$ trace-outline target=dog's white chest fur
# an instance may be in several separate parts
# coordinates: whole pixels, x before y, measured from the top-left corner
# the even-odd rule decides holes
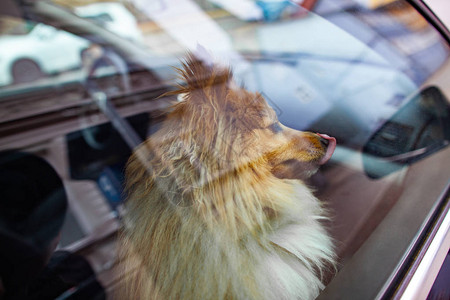
[[[270,237],[271,242],[278,248],[276,253],[268,255],[261,267],[261,274],[267,274],[264,294],[268,296],[267,299],[314,299],[323,288],[320,276],[323,274],[317,274],[327,261],[331,261],[333,256],[333,246],[330,238],[320,223],[320,219],[323,219],[323,212],[318,201],[304,186],[298,185],[296,188],[296,195],[301,198],[292,209],[287,213],[285,222]]]

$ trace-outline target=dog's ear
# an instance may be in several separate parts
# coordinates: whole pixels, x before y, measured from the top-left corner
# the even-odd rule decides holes
[[[231,69],[214,64],[206,63],[199,59],[191,53],[188,53],[184,62],[182,62],[182,68],[176,68],[180,77],[186,84],[184,85],[179,85],[177,90],[168,94],[183,94],[183,100],[193,105],[205,103],[209,103],[218,108],[226,97],[228,88],[232,78],[232,74]]]

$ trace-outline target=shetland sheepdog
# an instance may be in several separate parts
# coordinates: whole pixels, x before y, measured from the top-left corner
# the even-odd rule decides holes
[[[179,94],[181,100],[172,107],[159,129],[134,151],[126,167],[126,184],[127,198],[121,247],[126,258],[125,263],[133,273],[126,282],[125,297],[132,299],[314,299],[324,287],[321,275],[333,265],[334,255],[332,241],[322,223],[327,218],[324,208],[303,181],[329,160],[336,146],[336,140],[328,135],[297,131],[282,125],[278,120],[276,114],[261,94],[248,91],[234,84],[231,69],[214,64],[205,64],[188,55],[178,73],[186,83],[170,94]]]

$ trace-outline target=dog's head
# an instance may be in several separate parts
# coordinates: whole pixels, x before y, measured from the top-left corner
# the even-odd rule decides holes
[[[284,179],[305,179],[313,174],[319,166],[329,160],[336,146],[336,140],[326,135],[299,131],[283,126],[278,120],[275,112],[267,103],[261,94],[249,92],[233,83],[230,69],[214,65],[204,65],[190,55],[179,72],[186,83],[173,92],[181,100],[174,105],[159,129],[140,147],[134,153],[128,163],[126,173],[128,198],[132,200],[129,206],[132,215],[140,215],[143,206],[145,211],[151,206],[158,206],[168,202],[180,208],[188,207],[204,218],[208,225],[219,221],[238,236],[245,231],[265,230],[265,220],[273,218],[281,211],[285,211],[295,196],[298,182]]]
[[[200,168],[206,168],[210,173],[221,174],[250,166],[260,172],[268,171],[280,179],[305,179],[315,172],[319,166],[327,162],[330,158],[336,146],[336,140],[328,135],[297,131],[281,124],[278,120],[275,112],[267,103],[261,94],[250,92],[236,85],[232,80],[232,74],[230,70],[216,65],[208,66],[198,61],[192,56],[188,56],[183,68],[179,70],[182,78],[187,84],[181,87],[174,93],[179,95],[180,101],[169,115],[165,126],[171,130],[164,132],[164,141],[178,141],[178,145],[182,145],[183,153],[189,161]]]

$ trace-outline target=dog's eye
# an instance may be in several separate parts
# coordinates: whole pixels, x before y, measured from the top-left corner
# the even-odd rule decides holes
[[[280,126],[279,122],[276,122],[272,124],[268,127],[273,133],[278,133],[282,131],[282,127]]]

